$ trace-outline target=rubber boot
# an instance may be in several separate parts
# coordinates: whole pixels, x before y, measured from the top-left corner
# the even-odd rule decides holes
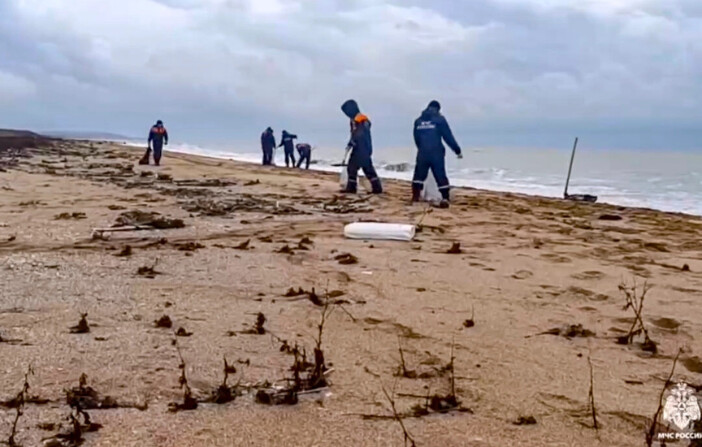
[[[423,188],[419,185],[414,185],[413,183],[412,188],[412,203],[416,203],[420,201],[422,189]]]
[[[382,186],[381,182],[379,178],[377,178],[371,182],[372,190],[372,194],[382,194],[383,192]]]
[[[439,205],[439,208],[443,208],[444,209],[449,208],[450,201],[449,190],[448,188],[441,190],[442,199]]]
[[[356,194],[357,192],[357,185],[349,182],[345,188],[341,190],[341,193],[352,194]]]

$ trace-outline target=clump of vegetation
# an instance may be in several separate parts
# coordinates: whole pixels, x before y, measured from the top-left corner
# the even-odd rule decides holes
[[[174,402],[169,404],[169,411],[174,412],[194,410],[198,408],[198,401],[194,398],[186,376],[186,365],[176,338],[172,342],[175,347],[179,358],[179,368],[181,372],[179,379],[179,385],[183,392],[183,402],[181,403]]]
[[[77,334],[82,334],[90,332],[90,327],[87,320],[88,313],[82,313],[78,324],[70,328],[70,333]]]
[[[643,317],[643,310],[645,298],[651,287],[646,282],[640,290],[635,281],[631,287],[624,284],[620,284],[619,289],[624,295],[626,300],[624,310],[631,310],[634,314],[634,320],[627,334],[618,338],[616,343],[624,345],[631,345],[638,336],[642,338],[641,346],[642,350],[655,354],[657,353],[657,343],[650,338],[649,333],[645,325]]]

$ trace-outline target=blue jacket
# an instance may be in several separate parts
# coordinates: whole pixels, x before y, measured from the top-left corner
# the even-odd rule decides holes
[[[150,130],[148,139],[148,143],[151,144],[162,146],[164,142],[168,145],[168,134],[166,128],[163,126],[154,125]]]
[[[445,148],[442,140],[446,142],[453,151],[457,154],[461,154],[461,149],[454,137],[447,121],[435,108],[427,108],[418,119],[414,122],[414,140],[420,154],[431,156],[445,156]]]
[[[371,123],[368,117],[362,114],[357,104],[354,100],[348,100],[342,106],[342,110],[350,119],[351,137],[348,146],[352,148],[354,154],[367,157],[371,157],[373,149],[372,146],[371,127]]]
[[[305,143],[301,143],[296,145],[296,147],[301,157],[309,157],[311,154],[311,146]]]
[[[264,151],[272,151],[276,147],[276,143],[274,135],[272,130],[266,130],[261,136],[261,146]]]
[[[286,153],[293,153],[294,151],[294,144],[293,140],[299,138],[295,135],[291,134],[286,131],[283,131],[281,142],[279,146],[278,147],[284,146],[284,149]]]

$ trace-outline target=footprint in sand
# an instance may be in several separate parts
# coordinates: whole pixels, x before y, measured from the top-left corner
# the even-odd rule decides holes
[[[681,326],[680,322],[674,319],[670,318],[662,317],[663,318],[652,319],[651,321],[656,327],[674,332],[677,332],[677,329]]]
[[[694,356],[696,357],[690,357],[682,360],[682,364],[691,372],[699,374],[702,374],[702,358]]]
[[[627,265],[626,268],[640,276],[646,278],[650,278],[651,276],[651,272],[647,269],[638,265],[636,265],[630,264],[632,265]]]
[[[567,289],[566,292],[576,297],[581,299],[583,298],[592,301],[605,301],[609,299],[608,295],[601,294],[597,294],[594,292],[583,288],[572,286]]]
[[[547,254],[542,254],[541,257],[552,262],[557,263],[569,263],[573,261],[569,258],[555,253],[545,253]]]
[[[606,275],[604,273],[597,271],[587,271],[580,273],[571,275],[572,278],[580,280],[599,280],[603,279]]]
[[[512,275],[512,278],[519,280],[524,280],[533,277],[534,274],[530,271],[526,270],[521,270]]]

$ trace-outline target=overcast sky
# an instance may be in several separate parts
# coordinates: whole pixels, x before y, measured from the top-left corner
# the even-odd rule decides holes
[[[637,145],[632,139],[617,140],[617,134],[635,135],[646,141],[668,141],[672,148],[694,146],[702,128],[702,0],[99,0],[0,0],[0,127],[65,130],[97,130],[142,136],[155,119],[164,119],[175,140],[196,142],[223,141],[254,145],[263,128],[271,124],[277,133],[284,128],[325,144],[344,144],[348,125],[338,107],[346,98],[356,98],[374,123],[376,141],[381,146],[409,145],[412,121],[431,99],[438,99],[463,144],[557,145],[578,133],[607,135],[601,146]]]

